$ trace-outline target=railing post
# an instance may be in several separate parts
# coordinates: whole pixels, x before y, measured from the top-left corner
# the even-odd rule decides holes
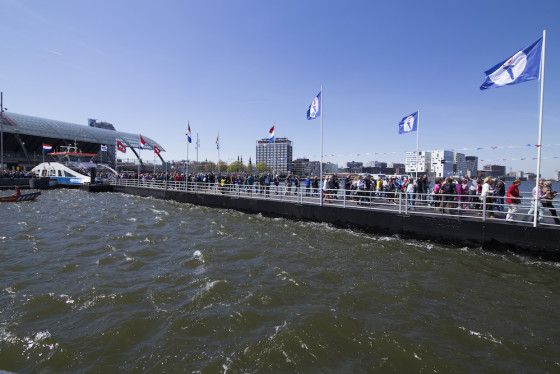
[[[483,196],[483,203],[482,218],[483,216],[482,220],[485,221],[486,221],[486,196]]]
[[[402,214],[402,194],[399,194],[399,205],[398,203],[399,207],[399,214]]]
[[[408,192],[405,191],[405,214],[408,214],[408,205],[409,199]],[[401,200],[402,200],[402,196],[403,194],[402,191],[399,195],[401,196]]]

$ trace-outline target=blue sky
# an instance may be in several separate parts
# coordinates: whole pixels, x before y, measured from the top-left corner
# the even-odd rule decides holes
[[[294,157],[320,158],[320,120],[306,120],[308,106],[323,85],[324,160],[344,164],[348,161],[384,161],[404,162],[405,152],[416,150],[416,134],[398,135],[398,121],[420,108],[420,150],[453,149],[482,159],[481,164],[501,164],[512,170],[536,172],[537,147],[525,145],[538,143],[539,81],[484,91],[479,90],[488,69],[541,37],[543,29],[547,30],[543,143],[541,173],[549,178],[560,165],[560,133],[560,21],[560,1],[406,1],[269,1],[105,0],[87,1],[65,0],[2,0],[0,84],[5,106],[13,112],[83,124],[91,117],[113,123],[118,130],[144,134],[158,141],[167,151],[162,156],[169,161],[187,158],[186,126],[189,120],[194,137],[200,136],[199,160],[217,161],[216,138],[220,133],[220,159],[231,162],[241,155],[244,161],[255,158],[256,140],[267,137],[269,128],[276,122],[276,137],[288,137],[294,144]],[[189,159],[197,158],[193,142],[189,147]]]

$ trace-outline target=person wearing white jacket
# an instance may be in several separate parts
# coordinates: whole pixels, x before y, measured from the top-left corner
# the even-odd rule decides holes
[[[415,182],[413,178],[409,178],[407,181],[406,188],[406,193],[407,209],[410,210],[414,210],[415,201],[415,197],[416,187]]]

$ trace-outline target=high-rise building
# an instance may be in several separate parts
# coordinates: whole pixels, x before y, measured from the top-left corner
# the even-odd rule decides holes
[[[471,178],[476,178],[478,174],[478,157],[476,156],[466,156],[466,158],[467,176]]]
[[[363,162],[362,162],[350,161],[352,162],[347,162],[347,166],[344,170],[345,172],[354,173],[362,173],[363,171]]]
[[[468,171],[466,158],[465,154],[457,152],[454,152],[454,167],[453,172],[454,170],[455,175],[464,176],[462,177],[467,176],[467,171]]]
[[[408,174],[412,174],[417,172],[420,173],[427,173],[430,171],[431,161],[431,152],[425,151],[420,151],[418,161],[417,160],[417,155],[415,151],[406,152],[405,166],[405,172]]]
[[[286,174],[292,170],[292,158],[293,148],[292,141],[286,138],[276,138],[273,143],[268,140],[270,139],[265,139],[257,140],[256,149],[256,163],[264,162],[269,170],[278,174]]]
[[[306,169],[308,169],[309,163],[309,159],[305,158],[298,158],[298,159],[292,161],[292,173],[299,176],[303,176],[306,175]]]
[[[454,174],[454,152],[446,150],[432,150],[431,153],[431,171],[435,177],[441,177],[445,178]]]
[[[496,178],[501,177],[506,175],[506,167],[501,165],[484,165],[483,168],[482,176],[486,177],[489,176],[493,178]]]

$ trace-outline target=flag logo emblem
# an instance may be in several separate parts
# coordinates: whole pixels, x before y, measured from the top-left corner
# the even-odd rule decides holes
[[[499,86],[506,85],[514,81],[522,74],[525,69],[527,62],[527,57],[523,51],[519,51],[499,68],[494,72],[488,76],[495,84]]]
[[[399,134],[402,134],[410,132],[417,131],[418,121],[418,112],[416,112],[412,114],[402,118],[400,122],[399,123]]]
[[[319,116],[321,116],[321,91],[313,100],[307,112],[307,119],[309,120],[314,119]]]
[[[414,116],[411,115],[406,118],[404,122],[404,130],[405,132],[409,132],[413,130],[414,128]]]

